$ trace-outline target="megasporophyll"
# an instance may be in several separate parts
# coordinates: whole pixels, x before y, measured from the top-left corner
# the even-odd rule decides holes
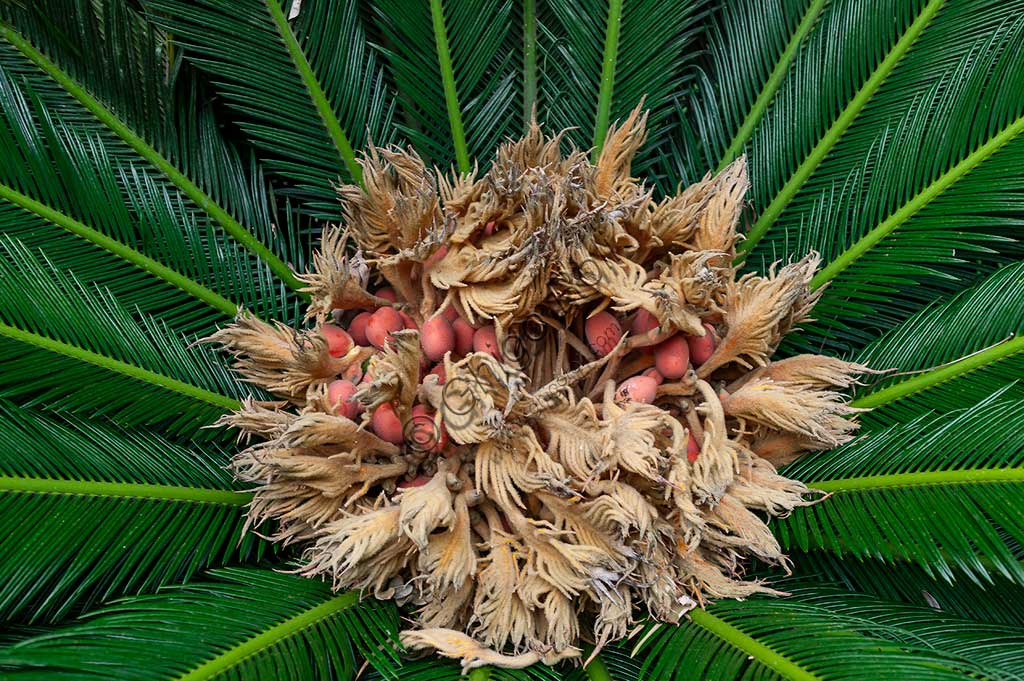
[[[304,546],[303,573],[408,606],[419,626],[402,633],[403,644],[461,658],[466,668],[487,664],[515,667],[578,656],[582,641],[600,645],[626,636],[642,616],[673,622],[706,600],[776,591],[742,575],[746,557],[785,567],[787,561],[765,521],[815,501],[812,489],[775,471],[803,451],[831,448],[850,439],[857,426],[842,393],[867,367],[819,355],[770,360],[781,339],[808,318],[819,294],[808,286],[820,259],[813,253],[772,268],[766,277],[737,271],[735,243],[748,177],[744,158],[674,195],[656,201],[649,186],[631,176],[630,160],[644,139],[645,117],[638,110],[611,132],[597,163],[534,126],[523,139],[503,145],[486,174],[451,177],[431,170],[411,151],[373,148],[363,160],[364,186],[342,186],[343,224],[326,229],[313,271],[303,275],[313,328],[297,330],[244,314],[211,337],[235,357],[240,376],[281,398],[274,402],[251,401],[219,422],[256,441],[233,458],[233,472],[256,490],[249,512],[251,526],[267,525],[274,540]]]

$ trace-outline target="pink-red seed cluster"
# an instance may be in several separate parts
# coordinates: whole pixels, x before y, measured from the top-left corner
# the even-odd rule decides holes
[[[332,357],[343,357],[357,346],[383,349],[395,332],[405,329],[419,329],[422,352],[421,380],[434,375],[440,385],[446,381],[443,359],[450,352],[455,358],[473,352],[487,353],[502,362],[501,348],[494,325],[475,326],[461,316],[454,306],[450,305],[419,324],[406,312],[396,307],[385,306],[358,312],[350,318],[346,328],[331,323],[320,326]],[[616,400],[652,403],[657,399],[659,386],[683,379],[691,369],[707,361],[716,348],[714,326],[706,322],[704,336],[671,335],[648,350],[637,353],[642,371],[619,382],[615,392]],[[370,418],[370,429],[380,438],[398,445],[405,444],[424,452],[440,452],[448,441],[443,425],[425,405],[415,404],[405,423],[393,404],[385,403],[375,409]],[[583,329],[587,344],[597,357],[604,357],[614,350],[626,333],[633,337],[654,334],[660,327],[659,319],[642,309],[622,320],[605,309],[584,320]],[[327,385],[327,402],[337,414],[354,420],[364,410],[353,398],[359,384],[373,380],[371,372],[355,362],[336,380]],[[378,298],[394,303],[399,301],[391,287],[375,291]],[[698,443],[691,433],[688,445],[688,456],[692,462],[700,452]]]

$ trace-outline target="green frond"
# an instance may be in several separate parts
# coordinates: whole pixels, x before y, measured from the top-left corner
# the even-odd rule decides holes
[[[558,0],[538,6],[538,42],[543,58],[540,64],[538,118],[552,130],[572,129],[567,135],[579,148],[600,147],[610,123],[623,118],[642,101],[650,112],[648,141],[634,166],[634,172],[652,172],[659,177],[664,171],[657,164],[664,153],[662,149],[678,125],[672,114],[679,92],[690,77],[706,3],[699,0],[675,0],[669,3],[644,0],[623,3],[592,0],[583,3]]]
[[[868,345],[857,356],[857,360],[879,369],[895,368],[902,374],[884,378],[857,392],[855,405],[880,408],[862,418],[866,423],[897,423],[933,409],[943,411],[976,403],[1019,378],[1024,344],[1020,337],[1024,329],[1024,261],[1003,268],[950,300],[924,310]]]
[[[161,186],[159,180],[138,165],[109,154],[101,137],[80,135],[62,121],[52,119],[43,102],[31,92],[23,93],[0,71],[0,148],[9,161],[0,170],[0,210],[11,211],[10,220],[4,223],[4,234],[27,243],[46,247],[46,254],[62,269],[78,272],[81,263],[91,275],[88,280],[106,285],[152,314],[160,314],[176,327],[204,332],[235,315],[240,304],[260,315],[288,318],[292,315],[284,289],[261,263],[212,225],[208,219]],[[150,274],[152,278],[126,277],[113,258],[118,258]],[[197,311],[196,300],[210,307]]]
[[[80,123],[101,134],[122,154],[131,155],[141,165],[162,176],[169,191],[179,194],[233,239],[266,263],[273,273],[292,288],[298,287],[281,240],[273,240],[272,248],[264,243],[273,233],[265,200],[265,192],[258,177],[239,181],[235,169],[222,166],[225,161],[238,161],[223,145],[210,146],[210,139],[179,138],[178,133],[191,131],[181,124],[177,110],[162,105],[171,99],[173,81],[168,78],[169,66],[163,48],[163,37],[148,27],[136,30],[140,18],[120,2],[93,3],[89,0],[54,0],[43,15],[35,4],[25,8],[8,3],[0,5],[0,66],[19,86],[31,88],[68,126]],[[148,84],[140,89],[130,86],[137,79]],[[152,88],[160,88],[160,99],[152,95]]]
[[[521,67],[509,45],[519,46],[520,34],[513,29],[512,0],[492,2],[486,0],[434,1],[412,4],[397,0],[377,0],[372,10],[381,35],[379,49],[384,56],[398,103],[397,127],[419,153],[444,170],[457,162],[460,173],[470,169],[473,158],[486,163],[498,144],[507,136],[520,133],[522,125],[518,117]]]
[[[159,424],[167,432],[203,439],[224,436],[202,429],[226,411],[237,407],[241,398],[250,393],[206,346],[196,345],[150,317],[129,312],[107,289],[88,287],[72,275],[62,273],[18,242],[5,238],[0,241],[0,298],[6,302],[0,309],[0,360],[5,365],[0,380],[0,395],[28,405],[42,405],[51,410],[105,416],[124,426]]]
[[[826,0],[790,0],[767,2],[760,0],[740,0],[723,4],[707,18],[706,43],[703,56],[694,67],[695,79],[684,97],[678,97],[675,115],[681,120],[678,132],[669,140],[664,162],[671,187],[679,183],[691,184],[711,170],[719,171],[741,153],[759,123],[769,110],[772,101],[806,37],[821,13]]]
[[[771,599],[757,598],[744,602],[725,600],[714,603],[705,610],[690,611],[690,621],[677,627],[654,625],[640,642],[645,659],[644,678],[666,679],[743,678],[804,680],[825,679],[904,678],[959,679],[976,675],[987,678],[1014,678],[1021,658],[1019,629],[944,616],[928,608],[915,608],[793,580],[775,585],[790,591],[791,598]]]
[[[844,559],[828,553],[815,552],[811,553],[791,553],[795,575],[804,579],[823,579],[850,591],[866,594],[884,600],[922,607],[931,607],[957,617],[1024,628],[1024,593],[1017,583],[992,574],[992,582],[980,584],[964,578],[957,579],[952,583],[931,577],[920,567],[911,563],[889,564],[874,560]]]
[[[742,248],[745,252],[757,244],[861,115],[870,116],[880,97],[880,91],[938,14],[946,0],[916,0],[911,3],[889,0],[878,5],[850,1],[833,3],[824,11],[774,99],[771,114],[765,117],[751,141],[751,176],[761,178],[752,193],[758,215]],[[807,106],[807,88],[816,89],[812,105]],[[841,32],[844,50],[832,49]],[[851,24],[859,26],[856,32],[848,31]],[[900,91],[900,97],[905,98],[911,93]]]
[[[642,661],[632,657],[627,647],[620,643],[607,646],[585,667],[568,663],[562,665],[562,669],[568,668],[563,678],[567,681],[640,681],[647,678],[642,675]],[[589,656],[591,649],[587,648],[583,653],[584,659]]]
[[[221,468],[228,455],[221,451],[191,451],[149,432],[118,430],[73,417],[55,418],[0,401],[0,447],[6,453],[0,463],[0,516],[4,549],[0,557],[0,618],[59,620],[69,609],[127,593],[148,591],[163,585],[188,581],[198,570],[251,556],[258,541],[250,533],[243,537],[244,511],[249,495],[236,492],[229,475]]]
[[[869,394],[853,403],[872,409],[858,418],[867,430],[908,423],[925,413],[950,413],[981,402],[997,393],[1009,400],[1024,401],[1024,385],[1019,381],[1024,375],[1024,355],[1019,337],[939,368],[925,371],[906,380]],[[1017,354],[1007,357],[1004,352],[1016,350]]]
[[[371,138],[378,144],[390,143],[393,106],[376,56],[368,44],[357,3],[304,1],[296,19],[290,20],[279,0],[205,0],[199,3],[176,0],[146,0],[152,19],[168,31],[184,51],[184,58],[212,76],[218,91],[237,115],[236,122],[264,160],[267,170],[287,185],[279,191],[296,198],[303,210],[329,220],[337,216],[337,202],[333,187],[341,179],[358,182],[362,177],[355,153]]]
[[[52,678],[55,673],[63,678],[140,680],[166,679],[193,680],[213,678],[240,680],[286,678],[317,679],[352,678],[358,669],[357,655],[361,655],[381,670],[393,669],[396,659],[393,647],[377,651],[373,646],[394,641],[398,623],[393,606],[372,600],[360,602],[357,593],[333,594],[325,584],[297,576],[250,568],[225,568],[209,572],[210,581],[168,588],[157,594],[127,598],[89,614],[78,623],[22,641],[0,652],[0,670],[5,670],[5,678],[18,679]]]
[[[877,431],[829,452],[814,453],[784,469],[786,475],[804,481],[809,487],[831,494],[824,502],[798,510],[771,526],[783,545],[801,550],[818,549],[844,556],[916,562],[929,574],[952,580],[955,568],[974,580],[987,580],[991,572],[1022,583],[1024,571],[1014,546],[1024,540],[1024,520],[1016,503],[1024,489],[1024,435],[1018,425],[1024,413],[1024,402],[996,394],[984,401],[947,414],[921,416],[913,421]]]
[[[817,309],[821,323],[807,325],[796,349],[824,347],[845,352],[870,339],[869,328],[890,328],[925,303],[951,292],[1023,252],[1014,238],[1024,195],[1015,169],[1024,150],[1019,133],[1024,129],[1024,56],[1017,47],[1024,28],[1016,3],[930,3],[914,15],[914,23],[924,22],[919,33],[908,27],[885,58],[891,57],[910,36],[913,40],[880,82],[868,80],[863,87],[873,86],[871,97],[863,102],[854,98],[806,157],[784,151],[792,129],[806,130],[799,112],[807,108],[805,87],[825,77],[812,54],[832,52],[827,34],[855,18],[867,5],[837,3],[824,12],[820,27],[808,38],[808,67],[799,60],[750,149],[757,217],[744,248],[756,245],[749,259],[764,269],[769,262],[812,249],[822,252],[826,264],[811,285],[830,285]],[[798,166],[786,165],[785,158],[804,158]],[[859,102],[855,118],[843,118]],[[892,14],[871,8],[879,16]]]

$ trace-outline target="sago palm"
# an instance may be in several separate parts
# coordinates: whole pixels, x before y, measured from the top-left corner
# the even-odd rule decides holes
[[[689,603],[677,625],[654,620],[640,600],[621,615],[630,636],[601,636],[581,625],[578,658],[517,669],[486,665],[468,672],[472,679],[1021,678],[1024,667],[1024,388],[1024,249],[1017,238],[1024,216],[1024,5],[1023,0],[303,0],[3,0],[0,4],[0,497],[0,677],[158,679],[461,678],[460,664],[402,646],[423,602],[382,600],[311,577],[310,563],[310,524],[288,533],[286,509],[253,528],[246,507],[267,509],[266,469],[241,469],[237,427],[271,437],[246,418],[295,419],[291,411],[264,408],[278,391],[202,339],[215,338],[237,353],[244,324],[307,340],[332,308],[306,315],[327,255],[348,264],[337,224],[369,243],[366,208],[386,176],[376,149],[392,164],[421,158],[423,177],[453,193],[502,164],[499,148],[525,136],[564,132],[565,186],[601,162],[601,151],[641,140],[634,111],[646,111],[646,136],[617,181],[635,189],[643,211],[691,186],[731,177],[742,239],[700,256],[715,269],[782,277],[777,262],[799,270],[801,296],[817,301],[812,317],[782,341],[775,358],[811,353],[836,357],[853,400],[815,414],[855,418],[859,431],[831,422],[810,451],[779,468],[796,496],[767,525],[789,560],[745,561],[745,579],[783,593]],[[705,410],[777,363],[714,392],[705,381]],[[695,317],[729,321],[728,297]],[[395,332],[377,372],[413,334]],[[413,483],[394,476],[378,493],[384,498]],[[292,404],[308,411],[308,380]]]

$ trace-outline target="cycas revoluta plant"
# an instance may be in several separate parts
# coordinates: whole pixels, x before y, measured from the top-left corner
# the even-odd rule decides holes
[[[237,315],[306,329],[307,295],[325,227],[344,221],[336,187],[372,184],[358,163],[372,146],[410,145],[429,167],[484,176],[499,146],[528,132],[532,111],[548,134],[567,128],[561,152],[592,149],[593,163],[610,144],[609,130],[642,103],[648,133],[626,172],[651,188],[656,203],[745,157],[750,185],[740,220],[736,265],[768,277],[774,262],[815,251],[822,262],[805,287],[817,299],[813,317],[781,343],[775,358],[814,353],[893,372],[864,375],[849,405],[861,409],[856,439],[790,463],[779,474],[830,497],[767,524],[792,564],[789,576],[752,564],[750,576],[790,595],[708,602],[672,625],[648,623],[638,609],[632,638],[604,646],[589,664],[474,669],[473,678],[1014,678],[1024,666],[1022,567],[1024,448],[1020,435],[1024,263],[1017,238],[1024,207],[1024,42],[1024,3],[1014,0],[697,0],[340,2],[257,0],[28,0],[0,3],[0,359],[0,512],[5,518],[0,565],[0,672],[13,678],[353,678],[359,673],[385,678],[458,679],[458,663],[412,660],[396,646],[414,611],[302,577],[302,546],[279,546],[243,528],[253,488],[225,471],[237,449],[234,431],[206,427],[233,412],[274,397],[231,372],[228,359],[198,340],[226,327]]]

